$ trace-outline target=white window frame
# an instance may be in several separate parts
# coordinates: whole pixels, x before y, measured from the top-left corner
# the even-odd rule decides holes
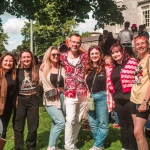
[[[145,27],[150,27],[150,5],[149,4],[141,7],[142,13],[141,12],[142,18],[142,24],[145,24],[147,26]]]

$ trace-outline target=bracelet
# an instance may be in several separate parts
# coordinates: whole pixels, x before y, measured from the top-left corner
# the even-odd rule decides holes
[[[145,101],[147,104],[149,100],[142,99],[144,100],[142,101]]]

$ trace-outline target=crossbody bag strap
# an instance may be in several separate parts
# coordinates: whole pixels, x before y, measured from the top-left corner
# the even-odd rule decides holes
[[[62,67],[60,66],[58,70],[57,81],[56,85],[57,87],[58,88],[60,84],[61,77],[61,73]]]
[[[92,85],[90,95],[92,92],[93,87],[95,80],[96,76],[96,72],[95,74]]]
[[[146,63],[147,71],[148,77],[150,81],[150,77],[149,64],[150,56],[149,56]]]

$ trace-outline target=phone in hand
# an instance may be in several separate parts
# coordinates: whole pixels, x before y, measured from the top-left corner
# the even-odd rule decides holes
[[[136,110],[138,110],[138,108],[139,108],[141,104],[136,104]],[[147,105],[146,110],[150,109],[149,108],[149,105]]]

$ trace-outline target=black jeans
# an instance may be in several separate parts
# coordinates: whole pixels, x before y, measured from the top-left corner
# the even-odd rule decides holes
[[[11,117],[12,111],[13,106],[9,105],[5,105],[5,106],[4,110],[3,115],[0,116],[1,119],[3,123],[3,133],[2,138],[6,138],[7,126],[8,128],[9,121]]]
[[[26,117],[27,119],[28,133],[26,141],[27,146],[28,150],[36,150],[36,144],[37,134],[37,130],[39,122],[39,115],[38,117],[39,106],[37,96],[36,96],[29,98],[24,97],[20,96],[18,98],[18,106],[16,110],[15,108],[14,118],[13,123],[14,121],[14,126],[15,144],[15,150],[23,150],[24,144],[24,135],[23,135],[25,123]]]
[[[135,150],[137,149],[137,145],[136,140],[134,134],[134,128],[133,121],[131,116],[130,105],[130,100],[120,99],[115,99],[115,105],[116,111],[118,115],[120,123],[120,128],[121,126],[120,132],[121,136],[122,148],[131,150]]]

